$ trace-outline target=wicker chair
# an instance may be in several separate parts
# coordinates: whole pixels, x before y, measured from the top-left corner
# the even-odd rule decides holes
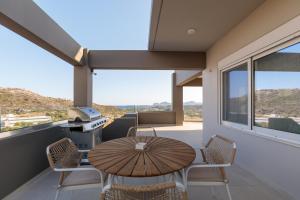
[[[155,129],[154,128],[154,127],[139,126],[129,127],[127,134],[127,137],[144,136],[152,136],[157,137],[157,134]],[[150,132],[150,134],[146,134],[148,133]]]
[[[102,200],[187,200],[187,194],[183,185],[179,183],[171,182],[169,183],[162,183],[150,185],[146,185],[138,186],[128,185],[114,184],[105,186],[100,198]]]
[[[95,168],[88,165],[86,166],[80,166],[81,158],[83,152],[87,152],[90,150],[78,150],[74,143],[68,138],[64,138],[48,146],[46,151],[49,163],[51,168],[55,171],[61,173],[60,176],[57,190],[55,199],[57,199],[59,195],[60,190],[67,187],[69,188],[82,188],[85,186],[91,186],[100,187],[101,191],[103,187],[103,176],[101,172]]]
[[[233,141],[218,135],[214,135],[209,141],[205,147],[201,151],[203,159],[203,163],[197,164],[195,163],[186,169],[185,184],[189,185],[200,186],[217,186],[221,185],[225,186],[228,194],[228,199],[232,200],[228,184],[229,182],[225,172],[225,168],[231,166],[234,161],[236,153],[236,145]]]

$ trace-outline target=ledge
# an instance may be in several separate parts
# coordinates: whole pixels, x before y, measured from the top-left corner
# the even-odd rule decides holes
[[[44,130],[58,126],[62,124],[63,124],[68,122],[65,120],[63,121],[53,122],[42,124],[37,125],[23,128],[17,129],[12,131],[2,132],[0,134],[0,140],[2,140],[8,138],[21,136],[27,134],[33,133],[39,131]]]

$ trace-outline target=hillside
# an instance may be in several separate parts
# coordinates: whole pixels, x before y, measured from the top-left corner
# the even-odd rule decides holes
[[[255,99],[256,103],[257,101],[255,109],[257,114],[262,115],[267,114],[271,114],[269,113],[280,115],[286,117],[299,117],[300,105],[300,89],[281,89],[277,90],[269,89],[267,90],[262,90],[256,91]]]
[[[283,117],[299,117],[300,105],[300,89],[280,89],[276,90],[272,89],[264,89],[262,90],[257,90],[255,93],[255,111],[256,115],[261,116],[273,114],[282,116]],[[247,110],[247,107],[237,106],[235,105],[244,105],[244,102],[247,102],[247,96],[243,96],[241,97],[231,99],[230,104],[232,112],[242,112]],[[243,104],[240,103],[243,102]]]
[[[1,113],[4,114],[30,115],[34,113],[45,113],[49,115],[56,114],[61,114],[60,118],[66,118],[66,112],[68,108],[72,107],[73,103],[71,100],[69,100],[58,98],[46,97],[30,91],[22,89],[16,88],[0,88],[0,103]],[[116,107],[112,106],[106,106],[95,104],[92,106],[99,111],[105,116],[113,118],[118,117],[124,114],[124,111]],[[58,118],[54,121],[59,120]]]

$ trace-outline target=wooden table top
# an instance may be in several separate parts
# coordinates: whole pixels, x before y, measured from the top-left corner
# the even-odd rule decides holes
[[[176,140],[168,138],[156,137],[144,137],[140,136],[138,137],[127,137],[116,139],[106,142],[100,144],[90,151],[88,155],[88,158],[91,164],[98,169],[107,173],[120,176],[135,177],[147,177],[163,175],[177,171],[190,165],[194,160],[196,155],[194,149],[186,143]],[[135,144],[139,142],[144,142],[148,144],[145,150],[135,150]]]

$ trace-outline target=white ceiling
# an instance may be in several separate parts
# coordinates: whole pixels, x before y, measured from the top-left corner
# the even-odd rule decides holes
[[[233,27],[252,12],[256,8],[264,2],[264,0],[153,0],[149,45],[149,50],[162,51],[205,51],[210,47]],[[190,28],[196,29],[196,33],[193,35],[188,35],[186,31]]]

